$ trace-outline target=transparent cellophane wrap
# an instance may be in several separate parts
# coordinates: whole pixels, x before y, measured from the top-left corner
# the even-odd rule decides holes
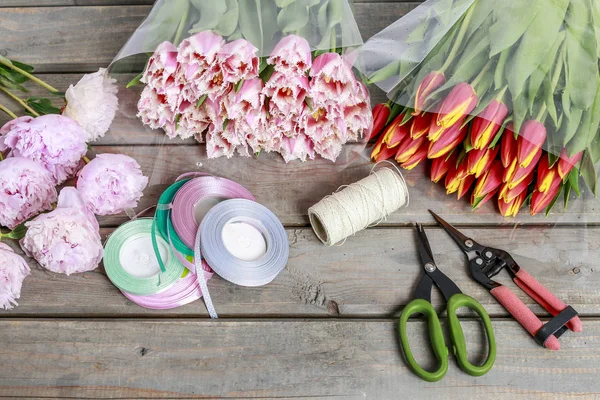
[[[161,43],[168,41],[176,46],[183,40],[198,32],[210,30],[220,35],[228,42],[242,38],[247,40],[258,48],[258,55],[263,63],[281,38],[294,33],[308,40],[314,55],[332,51],[345,54],[363,44],[349,0],[157,0],[148,16],[120,51],[110,67],[110,75],[118,80],[120,101],[118,113],[106,140],[117,145],[127,145],[126,149],[141,164],[144,171],[150,178],[149,191],[160,192],[180,174],[197,171],[235,180],[251,189],[259,200],[274,196],[298,196],[301,200],[295,210],[284,210],[288,214],[304,215],[311,203],[301,199],[310,197],[308,184],[312,179],[322,183],[323,195],[330,193],[343,183],[340,172],[357,162],[367,165],[368,161],[364,157],[365,141],[347,143],[335,162],[316,156],[314,160],[285,162],[280,154],[263,152],[245,157],[236,154],[232,157],[208,158],[205,144],[192,139],[168,138],[161,128],[154,130],[143,125],[137,116],[137,103],[144,87],[142,83],[126,88],[125,86],[143,70],[148,58]],[[158,194],[152,192],[151,196],[145,196],[140,207],[151,204]]]
[[[600,3],[596,1],[576,0],[536,0],[532,1],[510,0],[428,0],[388,27],[367,40],[355,65],[365,76],[367,81],[381,88],[386,94],[395,111],[413,111],[419,86],[428,77],[443,74],[444,82],[430,92],[420,111],[435,113],[456,85],[467,82],[474,90],[478,99],[477,106],[470,111],[463,123],[471,121],[494,100],[500,101],[509,109],[499,134],[512,123],[515,136],[523,133],[523,126],[529,121],[540,121],[548,133],[542,147],[551,166],[566,154],[568,158],[582,152],[583,156],[575,168],[580,173],[564,183],[565,202],[570,198],[569,208],[587,208],[577,202],[591,201],[597,192],[597,166],[600,159],[600,78],[598,64],[600,53]],[[583,194],[583,199],[575,201],[575,185]],[[556,206],[552,212],[559,212],[562,207]]]

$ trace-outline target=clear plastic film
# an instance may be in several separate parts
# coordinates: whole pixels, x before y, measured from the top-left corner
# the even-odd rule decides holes
[[[453,161],[457,169],[464,162],[466,173],[479,177],[489,172],[506,184],[499,191],[500,197],[510,193],[511,201],[531,203],[531,213],[548,211],[563,192],[565,205],[584,189],[578,184],[581,176],[590,191],[597,195],[597,165],[600,160],[600,77],[598,65],[600,54],[600,2],[577,0],[494,1],[490,0],[429,0],[367,41],[361,49],[355,67],[363,73],[368,81],[386,92],[393,110],[388,123],[399,115],[398,124],[413,126],[413,136],[425,135],[428,140],[427,158],[434,160],[441,157]],[[491,194],[481,189],[475,196],[474,206]],[[515,202],[514,207],[505,210],[508,215],[519,208]]]

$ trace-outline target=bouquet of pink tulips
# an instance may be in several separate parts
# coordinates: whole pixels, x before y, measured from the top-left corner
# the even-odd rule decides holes
[[[503,216],[515,216],[527,202],[532,215],[544,211],[549,212],[563,192],[565,208],[573,192],[580,195],[579,179],[581,175],[593,194],[597,194],[596,164],[600,161],[600,77],[598,65],[600,54],[600,3],[587,0],[507,0],[500,2],[488,0],[430,0],[365,43],[358,67],[369,79],[387,92],[390,102],[376,106],[374,110],[375,125],[371,137],[378,139],[371,155],[375,161],[394,157],[404,168],[412,168],[427,159],[431,160],[431,179],[435,182],[444,181],[448,194],[457,193],[459,198],[468,194],[474,209],[494,198]]]
[[[341,55],[344,48],[362,43],[347,0],[266,0],[260,1],[234,0],[223,2],[176,0],[176,4],[189,11],[176,20],[181,30],[168,29],[151,36],[166,39],[159,43],[154,39],[148,41],[156,46],[139,80],[145,86],[138,104],[138,116],[144,124],[153,129],[162,128],[169,138],[195,139],[206,144],[208,158],[276,152],[282,155],[285,161],[314,159],[318,156],[335,162],[346,142],[357,142],[372,130],[372,116],[368,90],[356,77],[349,62]],[[140,28],[140,32],[156,32],[161,15],[173,11],[163,2],[157,2],[149,18]],[[141,33],[136,33],[121,53],[127,55],[133,52],[131,43],[139,43]]]

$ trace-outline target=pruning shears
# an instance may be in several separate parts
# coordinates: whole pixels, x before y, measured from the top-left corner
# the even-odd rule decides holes
[[[445,376],[448,369],[449,350],[445,343],[443,331],[438,316],[431,303],[431,293],[434,284],[439,288],[447,303],[447,315],[452,343],[452,349],[457,358],[459,366],[463,371],[472,376],[481,376],[489,372],[495,362],[496,352],[495,338],[490,318],[483,306],[476,300],[462,293],[453,281],[440,271],[435,261],[426,235],[422,225],[416,224],[418,250],[422,262],[423,274],[414,292],[414,299],[404,308],[399,321],[399,332],[402,351],[409,366],[416,375],[429,382],[437,382]],[[468,361],[465,337],[457,315],[457,310],[462,307],[466,307],[476,312],[481,319],[487,336],[488,348],[487,360],[480,366],[473,365]],[[416,314],[423,314],[428,320],[429,331],[432,348],[439,365],[436,371],[430,372],[423,369],[414,358],[408,343],[407,324],[409,318]]]
[[[470,271],[473,279],[485,287],[503,306],[535,339],[537,343],[549,349],[556,350],[560,349],[558,338],[568,330],[576,332],[582,331],[582,325],[577,313],[571,306],[567,306],[545,287],[519,266],[509,253],[503,250],[484,246],[463,234],[432,211],[428,210],[433,216],[437,220],[465,254],[469,262]],[[551,314],[555,317],[545,324],[507,287],[491,279],[503,270],[507,270],[515,284]]]

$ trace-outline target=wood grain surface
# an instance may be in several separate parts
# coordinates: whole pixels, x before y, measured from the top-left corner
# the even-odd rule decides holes
[[[493,321],[498,350],[494,368],[485,376],[476,378],[465,375],[451,359],[445,379],[436,384],[427,383],[414,376],[407,368],[400,355],[395,321],[333,320],[228,321],[162,320],[155,321],[21,320],[2,320],[0,324],[0,341],[11,345],[4,348],[0,369],[3,385],[0,394],[7,398],[22,396],[85,398],[291,398],[393,399],[404,398],[433,399],[447,398],[500,399],[597,398],[600,394],[600,321],[588,321],[584,333],[564,337],[560,352],[543,350],[512,321]],[[472,362],[480,362],[486,355],[486,346],[478,322],[462,322]],[[409,322],[409,331],[415,335],[410,347],[419,358],[427,354],[425,323]]]

